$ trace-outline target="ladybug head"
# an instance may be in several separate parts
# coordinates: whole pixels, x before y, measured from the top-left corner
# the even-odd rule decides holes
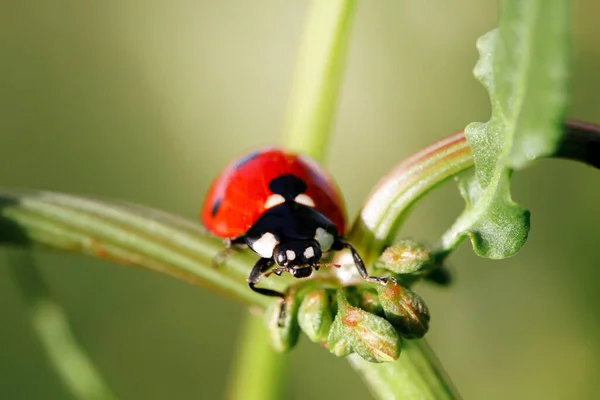
[[[279,266],[291,268],[298,266],[315,266],[322,256],[321,248],[316,240],[296,240],[280,243],[274,249],[273,254],[273,258]]]

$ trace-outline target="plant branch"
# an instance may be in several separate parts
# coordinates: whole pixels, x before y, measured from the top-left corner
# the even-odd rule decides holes
[[[400,163],[378,183],[368,198],[349,236],[369,263],[373,263],[385,247],[389,246],[397,236],[402,223],[416,202],[431,190],[448,180],[473,167],[472,154],[462,131],[433,143]],[[573,120],[567,120],[564,126],[562,143],[556,153],[550,158],[563,158],[582,162],[600,169],[600,125]]]
[[[323,161],[331,131],[332,122],[340,85],[352,18],[356,3],[355,0],[311,0],[307,22],[301,44],[295,72],[284,132],[283,143],[287,149],[310,155],[317,160]]]
[[[334,108],[336,102],[351,18],[355,0],[316,1],[311,2],[296,67],[296,73],[288,107],[288,116],[282,142],[283,147],[288,150],[308,155],[321,162],[328,147]],[[287,357],[274,351],[270,345],[264,324],[254,316],[246,316],[244,329],[236,371],[230,381],[231,399],[257,399],[266,400],[276,398],[284,381],[277,376],[285,375]]]
[[[248,290],[245,279],[253,258],[246,251],[228,260],[227,264],[214,268],[211,261],[224,249],[222,243],[207,233],[196,223],[152,209],[133,204],[112,201],[102,201],[94,199],[47,192],[1,191],[0,196],[0,242],[29,246],[36,244],[50,249],[81,253],[127,265],[140,266],[178,278],[200,286],[206,286],[233,297],[245,303],[265,307],[268,303],[267,299]],[[285,287],[285,280],[265,280],[265,286],[281,290]]]
[[[379,182],[369,196],[351,230],[349,237],[356,246],[368,265],[374,263],[385,247],[389,246],[395,238],[402,223],[415,203],[428,192],[445,181],[470,168],[473,164],[470,149],[461,131],[430,145],[401,162]]]

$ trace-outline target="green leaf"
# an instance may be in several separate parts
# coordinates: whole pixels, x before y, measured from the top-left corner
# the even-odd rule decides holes
[[[477,255],[495,259],[505,258],[514,255],[526,241],[529,228],[529,212],[512,201],[509,188],[512,170],[524,168],[537,158],[554,154],[561,140],[561,125],[566,111],[568,91],[568,2],[564,0],[545,2],[541,0],[505,0],[502,4],[499,27],[481,37],[476,43],[481,57],[473,72],[488,91],[492,105],[492,118],[486,123],[473,123],[467,126],[465,135],[473,152],[475,175],[461,183],[461,191],[467,202],[467,208],[442,239],[442,251],[452,250],[467,235],[471,240]]]

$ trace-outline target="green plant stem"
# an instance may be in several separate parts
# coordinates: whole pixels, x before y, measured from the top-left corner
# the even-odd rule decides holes
[[[416,202],[428,192],[445,181],[472,167],[473,163],[470,149],[461,131],[434,143],[423,149],[400,163],[378,183],[363,207],[349,234],[349,238],[356,246],[367,264],[374,263],[385,247],[389,246],[395,238],[404,220]]]
[[[157,210],[116,201],[112,202],[48,192],[5,191],[0,193],[0,241],[27,246],[35,244],[48,248],[81,253],[127,265],[140,266],[164,273],[200,286],[206,286],[233,297],[248,304],[266,307],[269,299],[249,291],[245,283],[248,267],[254,259],[249,252],[240,252],[225,264],[215,268],[211,263],[223,249],[222,242],[208,234],[196,223]],[[286,287],[285,279],[271,279],[264,282],[265,286],[280,290]]]
[[[316,0],[311,3],[298,57],[294,81],[289,103],[287,120],[282,141],[283,148],[308,155],[322,162],[329,143],[332,118],[342,73],[344,51],[347,43],[350,23],[355,0],[344,0],[320,1]],[[255,317],[249,315],[245,322],[244,333],[241,337],[239,358],[235,364],[237,368],[230,381],[231,399],[258,399],[265,400],[277,398],[281,390],[287,357],[274,352],[268,342],[264,324]]]
[[[307,154],[318,160],[324,159],[331,131],[332,122],[340,85],[353,13],[356,4],[355,0],[312,0],[309,7],[309,12],[297,62],[295,72],[282,143],[290,150]]]
[[[367,264],[372,264],[379,256],[385,247],[389,246],[397,236],[404,220],[417,201],[434,188],[463,172],[473,167],[472,153],[461,130],[454,134],[433,143],[401,162],[377,184],[365,203],[358,218],[355,222],[349,235],[350,240],[356,245]],[[600,125],[573,120],[566,120],[563,130],[564,135],[562,143],[552,158],[563,158],[582,162],[600,169]],[[440,247],[437,251],[444,252]]]
[[[377,364],[370,363],[355,354],[348,356],[349,363],[363,378],[374,396],[379,399],[430,399],[434,400],[451,399],[459,399],[456,389],[451,386],[450,380],[441,369],[430,368],[433,360],[435,364],[439,364],[432,351],[424,340],[408,340],[404,342],[401,356],[396,362]]]
[[[78,343],[72,332],[66,315],[58,303],[54,301],[44,280],[37,268],[30,253],[19,252],[10,254],[11,271],[15,281],[24,297],[28,306],[33,327],[39,339],[49,361],[65,386],[74,398],[84,400],[112,400],[117,398],[109,388],[85,351]]]
[[[264,400],[281,398],[282,384],[285,380],[283,372],[286,366],[287,358],[275,352],[270,344],[265,338],[267,337],[265,325],[263,319],[255,315],[249,314],[243,324],[243,329],[240,336],[238,353],[236,358],[235,369],[231,377],[228,389],[228,398],[232,400]]]

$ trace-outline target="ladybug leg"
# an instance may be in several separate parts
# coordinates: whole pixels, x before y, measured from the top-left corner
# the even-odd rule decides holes
[[[362,278],[370,282],[379,283],[385,285],[390,281],[396,283],[395,278],[388,276],[379,277],[373,276],[369,276],[363,261],[357,251],[350,243],[340,240],[336,240],[333,245],[331,249],[337,250],[341,250],[345,248],[350,250],[352,254],[355,265],[358,271]]]
[[[260,258],[257,262],[251,271],[247,279],[247,283],[252,290],[258,293],[268,296],[284,298],[284,294],[271,289],[261,288],[254,287],[259,281],[262,275],[274,265],[273,259],[269,258]]]
[[[260,258],[251,271],[247,279],[248,284],[251,289],[256,292],[267,296],[278,297],[282,299],[280,306],[280,310],[278,320],[278,326],[281,327],[284,325],[285,315],[285,296],[284,294],[274,290],[263,288],[258,288],[254,286],[259,282],[260,278],[267,270],[273,266],[274,260],[270,258]]]
[[[234,253],[243,248],[247,247],[244,236],[233,239],[225,239],[224,244],[226,248],[218,253],[212,260],[212,265],[215,269],[219,267],[226,262],[228,258],[232,256]]]

